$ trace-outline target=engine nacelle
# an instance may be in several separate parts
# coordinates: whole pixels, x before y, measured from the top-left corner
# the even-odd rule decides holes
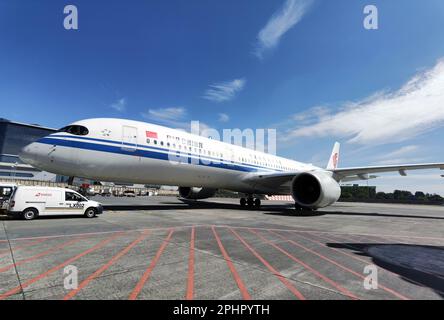
[[[204,199],[209,198],[214,196],[217,190],[217,189],[208,188],[196,187],[179,187],[179,196],[185,199],[189,199],[193,200]]]
[[[315,209],[326,207],[336,202],[340,197],[341,193],[341,189],[337,181],[334,180],[328,173],[320,172],[306,172],[298,175],[293,179],[291,187],[292,195],[296,203],[303,207]]]

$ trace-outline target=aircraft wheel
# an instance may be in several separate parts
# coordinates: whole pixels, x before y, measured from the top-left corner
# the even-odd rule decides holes
[[[304,208],[297,203],[295,203],[295,212],[297,215],[301,215],[304,210]]]
[[[300,205],[296,203],[295,206],[295,208],[296,214],[301,215],[305,214],[306,215],[310,215],[313,211],[317,211],[316,210],[311,208],[300,206]]]
[[[248,198],[247,201],[248,208],[249,206],[250,208],[253,207],[254,203],[254,202],[253,198]]]
[[[254,205],[257,209],[258,208],[261,206],[261,200],[259,198],[255,198],[254,201]]]
[[[241,207],[245,207],[245,206],[247,202],[245,198],[242,198],[241,197],[240,202]]]

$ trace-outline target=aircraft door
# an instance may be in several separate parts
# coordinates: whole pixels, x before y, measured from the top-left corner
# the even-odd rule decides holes
[[[123,126],[122,131],[122,148],[123,150],[132,152],[136,151],[137,147],[137,128],[135,127],[127,126]]]

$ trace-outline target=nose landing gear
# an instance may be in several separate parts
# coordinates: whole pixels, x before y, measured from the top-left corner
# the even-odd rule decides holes
[[[256,208],[260,208],[261,204],[261,200],[258,198],[253,197],[252,195],[249,195],[247,198],[243,197],[240,199],[240,203],[241,207],[246,207],[246,205],[249,209]]]

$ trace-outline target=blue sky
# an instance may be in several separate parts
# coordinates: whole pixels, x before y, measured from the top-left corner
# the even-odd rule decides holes
[[[371,0],[311,0],[252,0],[184,1],[180,0],[114,1],[65,1],[59,0],[25,1],[0,0],[0,117],[53,127],[61,127],[70,122],[89,117],[119,117],[154,122],[178,127],[191,120],[198,120],[213,128],[278,128],[278,154],[324,166],[335,140],[342,142],[341,166],[353,166],[407,162],[443,162],[444,158],[442,144],[444,117],[444,9],[443,0]],[[444,193],[444,180],[438,171],[416,173],[406,178],[382,178],[371,183],[386,191],[396,188]],[[63,29],[63,7],[68,4],[75,4],[79,11],[79,30]],[[377,5],[379,16],[379,30],[367,30],[363,27],[364,7],[369,4]]]

